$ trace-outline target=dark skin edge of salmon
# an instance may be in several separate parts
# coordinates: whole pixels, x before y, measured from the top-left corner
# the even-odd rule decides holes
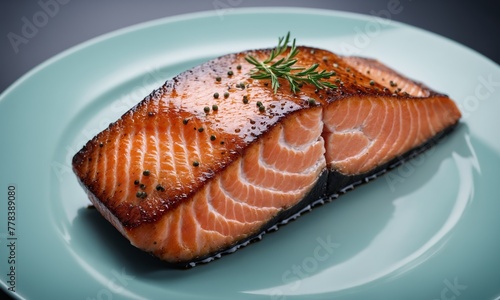
[[[255,234],[229,247],[220,251],[192,261],[174,263],[170,263],[162,261],[166,266],[181,269],[190,269],[196,266],[203,265],[218,259],[223,256],[233,253],[251,243],[260,241],[265,234],[276,231],[282,226],[294,220],[301,215],[309,211],[313,208],[332,201],[340,195],[352,190],[357,186],[371,181],[375,179],[428,150],[434,146],[453,131],[461,123],[457,123],[443,130],[427,141],[420,145],[382,165],[367,173],[351,176],[347,176],[335,171],[326,171],[322,172],[316,184],[311,190],[299,203],[287,210],[283,211],[266,223],[257,234]]]

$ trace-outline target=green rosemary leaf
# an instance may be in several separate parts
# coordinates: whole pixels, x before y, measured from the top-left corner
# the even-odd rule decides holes
[[[315,64],[307,68],[294,66],[298,61],[294,58],[298,55],[299,51],[296,47],[296,41],[294,38],[287,56],[278,60],[273,62],[276,58],[289,49],[288,45],[290,41],[290,32],[284,37],[279,37],[277,47],[271,50],[268,58],[261,62],[251,55],[246,56],[245,59],[251,64],[255,66],[250,73],[251,78],[260,80],[265,79],[271,79],[271,86],[275,94],[280,86],[278,78],[283,78],[288,81],[292,92],[297,93],[303,84],[311,84],[319,89],[328,88],[335,89],[337,86],[324,80],[334,76],[336,72],[328,72],[324,70],[320,72],[316,71],[319,65]]]

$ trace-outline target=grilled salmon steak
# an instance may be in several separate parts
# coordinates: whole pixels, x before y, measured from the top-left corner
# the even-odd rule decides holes
[[[296,57],[298,66],[306,67],[318,63],[318,69],[336,72],[324,81],[338,86],[319,89],[311,84],[305,84],[294,94],[287,80],[279,78],[280,87],[274,92],[270,80],[252,79],[249,75],[254,66],[245,60],[247,54],[262,60],[269,56],[270,49],[248,51],[222,56],[186,71],[169,80],[87,143],[73,158],[73,171],[95,207],[110,222],[135,246],[175,266],[193,266],[198,263],[210,261],[261,237],[263,233],[297,216],[312,205],[336,195],[353,185],[383,172],[396,162],[426,148],[455,127],[461,116],[457,106],[450,98],[404,76],[375,60],[356,57],[342,57],[325,50],[301,46]]]

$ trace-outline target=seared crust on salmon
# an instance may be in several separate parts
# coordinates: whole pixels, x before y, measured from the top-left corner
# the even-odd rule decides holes
[[[187,265],[236,247],[297,212],[319,198],[335,194],[358,179],[383,169],[391,162],[421,148],[429,141],[454,127],[460,118],[460,112],[451,99],[399,74],[376,60],[354,57],[342,57],[325,50],[298,46],[297,64],[306,67],[317,62],[319,70],[335,71],[335,75],[327,80],[338,87],[317,90],[313,85],[304,85],[298,93],[292,93],[287,82],[280,79],[281,87],[274,94],[269,81],[251,79],[249,73],[253,66],[244,59],[248,54],[262,60],[269,55],[270,49],[249,51],[222,56],[186,71],[169,80],[86,144],[73,158],[73,169],[79,181],[100,213],[137,247],[173,264]]]

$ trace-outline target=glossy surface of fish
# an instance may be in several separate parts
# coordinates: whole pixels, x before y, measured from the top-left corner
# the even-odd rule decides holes
[[[305,85],[294,95],[286,81],[280,81],[281,87],[274,94],[269,81],[250,79],[249,73],[253,66],[244,60],[248,53],[260,59],[267,57],[270,50],[256,50],[222,56],[186,71],[171,79],[89,142],[73,157],[73,169],[93,204],[132,244],[172,264],[181,266],[210,261],[217,254],[231,252],[279,223],[285,223],[315,202],[336,194],[362,179],[384,171],[393,163],[427,147],[430,142],[451,130],[458,122],[461,114],[451,99],[405,77],[375,60],[355,57],[341,57],[324,50],[299,46],[298,65],[309,66],[318,62],[320,70],[334,71],[335,75],[328,80],[339,88],[317,90],[313,85]]]

